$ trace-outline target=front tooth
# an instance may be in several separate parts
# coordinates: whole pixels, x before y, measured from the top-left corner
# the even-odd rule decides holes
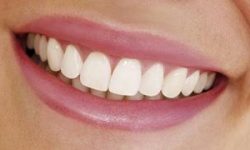
[[[203,72],[200,76],[199,80],[194,90],[194,93],[198,94],[202,92],[203,91],[207,81],[208,73],[207,72]]]
[[[107,99],[114,100],[123,100],[124,98],[124,96],[115,94],[110,92],[108,92],[107,97]]]
[[[162,90],[163,95],[167,97],[168,98],[173,98],[177,97],[180,93],[183,87],[184,83],[185,82],[188,71],[186,68],[179,68],[169,73],[165,78]]]
[[[108,57],[102,53],[98,52],[92,52],[87,58],[84,63],[82,68],[80,78],[81,76],[81,83],[86,86],[93,89],[100,91],[107,91],[108,89],[109,83],[111,76],[111,66]]]
[[[152,66],[143,74],[140,89],[140,93],[147,96],[154,96],[158,95],[161,91],[162,85],[164,78],[164,69],[163,65],[158,63]]]
[[[59,42],[56,39],[50,38],[48,42],[47,53],[48,63],[51,70],[56,72],[59,71],[60,71],[62,58],[63,58],[63,53],[64,53]]]
[[[114,70],[113,74],[112,75],[109,88],[110,92],[121,95],[128,96],[132,96],[136,94],[137,94],[138,91],[140,86],[141,78],[141,65],[139,61],[135,59],[122,59],[118,64]]]
[[[210,73],[208,76],[207,82],[204,89],[207,90],[211,88],[214,82],[216,77],[216,73]]]
[[[34,43],[35,35],[31,33],[29,34],[28,35],[27,40],[27,44],[26,42],[28,49],[33,49],[34,47]]]
[[[128,96],[127,95],[126,100],[142,100],[144,97],[142,94],[138,93],[136,95],[132,96]]]
[[[34,40],[34,46],[35,52],[38,56],[39,52],[39,47],[40,37],[42,37],[38,34],[36,34]]]
[[[61,67],[61,71],[67,78],[72,79],[76,78],[80,73],[82,65],[82,62],[80,54],[79,55],[78,51],[75,46],[71,45],[70,45],[68,46],[67,47],[65,53],[63,57]]]
[[[199,79],[200,73],[200,71],[195,71],[194,73],[189,76],[186,80],[184,84],[184,86],[182,90],[182,94],[185,96],[190,96],[192,93]]]
[[[45,62],[47,59],[47,40],[45,36],[41,36],[39,44],[39,54],[42,61]]]

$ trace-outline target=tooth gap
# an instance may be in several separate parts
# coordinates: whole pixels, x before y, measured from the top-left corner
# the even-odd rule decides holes
[[[47,59],[42,61],[42,59],[40,56],[41,47],[45,47],[45,45],[41,46],[40,42],[41,37],[46,38],[46,49],[42,49],[46,51],[46,58],[48,53],[48,45],[50,38],[45,36],[39,35],[40,39],[34,37],[39,34],[30,33],[25,35],[18,35],[17,38],[20,42],[24,49],[26,54],[34,63],[38,65],[50,74],[55,76],[59,79],[75,88],[75,89],[85,93],[89,93],[95,96],[111,100],[132,100],[136,101],[141,100],[172,100],[195,96],[204,93],[213,89],[215,85],[215,81],[218,77],[217,73],[207,72],[207,80],[204,86],[196,92],[194,90],[186,97],[181,90],[177,96],[168,96],[168,94],[164,93],[162,89],[157,96],[149,96],[145,93],[149,92],[149,90],[139,87],[138,92],[141,92],[133,96],[124,96],[117,94],[111,93],[109,88],[107,90],[107,82],[104,86],[98,85],[98,87],[94,88],[85,87],[82,83],[80,79],[81,72],[70,78],[70,79],[62,74],[60,70],[51,70]],[[130,59],[132,64],[142,65],[141,72],[141,76],[147,72],[149,76],[153,76],[153,73],[156,70],[164,75],[164,79],[170,74],[171,70],[165,71],[165,69],[162,73],[161,67],[161,63],[154,63],[154,68],[152,67],[153,65],[148,65],[147,63],[143,64],[139,64],[134,61]],[[91,54],[95,52],[100,53],[97,51],[93,51],[91,50],[87,53],[84,48],[83,52],[79,51],[79,47],[73,45],[79,54],[82,59],[82,66],[85,61]],[[111,77],[115,69],[115,65],[117,67],[118,62],[117,57],[109,61],[111,68]],[[62,52],[62,57],[64,56],[66,48],[69,44],[68,45],[62,44],[58,42],[61,46]],[[189,70],[186,75],[185,80],[195,72]],[[148,72],[146,71],[151,67],[154,71]],[[74,85],[73,80],[77,80],[77,85]],[[157,89],[153,94],[152,92],[148,95],[154,95],[154,93],[157,93]],[[199,79],[201,76],[205,72],[200,72]],[[105,57],[97,55],[101,58],[105,59]],[[94,83],[93,83],[89,83],[92,87]],[[100,76],[94,76],[97,78]],[[139,94],[142,92],[143,94]],[[101,90],[94,90],[99,89]],[[109,58],[109,56],[106,57]],[[137,59],[132,59],[135,60]]]

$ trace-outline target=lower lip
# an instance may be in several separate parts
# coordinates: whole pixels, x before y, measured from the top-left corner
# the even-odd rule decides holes
[[[83,93],[64,83],[52,75],[49,74],[31,61],[29,57],[24,52],[20,45],[16,42],[15,46],[17,59],[24,76],[27,80],[27,82],[32,88],[39,99],[52,109],[65,116],[71,118],[78,120],[84,123],[88,123],[94,126],[106,128],[137,131],[158,130],[167,128],[184,122],[190,119],[214,102],[217,98],[224,90],[227,84],[227,80],[223,77],[216,82],[215,88],[205,93],[200,95],[173,101],[162,100],[156,101],[114,101],[102,99],[87,93]]]

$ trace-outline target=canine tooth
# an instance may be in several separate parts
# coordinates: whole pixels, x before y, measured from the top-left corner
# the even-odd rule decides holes
[[[107,97],[107,99],[114,100],[123,100],[124,98],[124,96],[115,94],[110,92],[108,92]]]
[[[64,75],[65,76],[70,79],[73,79],[79,76],[81,70],[82,64],[82,62],[80,54],[79,55],[78,51],[75,46],[71,45],[70,45],[68,46],[67,47],[65,53],[63,57],[61,67],[61,71]]]
[[[144,97],[142,94],[138,93],[136,95],[132,96],[128,96],[127,95],[126,100],[142,100]]]
[[[55,39],[54,38],[50,38],[48,42],[47,53],[48,63],[51,70],[57,72],[55,71],[60,71],[62,58],[63,58],[63,53],[64,53],[59,42]]]
[[[28,49],[33,49],[34,47],[34,43],[35,35],[33,33],[29,33],[27,39],[27,44],[26,42]]]
[[[106,92],[99,91],[97,90],[91,89],[91,94],[92,94],[98,97],[105,98],[106,94]]]
[[[163,95],[167,97],[168,98],[174,98],[178,96],[180,94],[183,87],[184,83],[185,82],[188,71],[186,68],[180,68],[171,72],[165,77],[163,86],[162,91]]]
[[[207,72],[203,72],[200,76],[199,80],[194,90],[194,93],[198,94],[202,92],[203,91],[207,81],[208,73]]]
[[[108,90],[109,83],[111,76],[111,66],[109,60],[109,59],[105,54],[98,52],[92,52],[87,58],[84,63],[82,68],[80,77],[81,81],[82,84],[92,89],[98,90],[99,91],[103,91],[103,92]]]
[[[42,37],[38,34],[36,34],[34,40],[34,46],[35,52],[38,56],[39,52],[39,47],[40,37]]]
[[[38,47],[39,51],[39,54],[42,61],[45,62],[47,59],[47,40],[45,36],[41,36],[39,43],[39,49]]]
[[[150,96],[154,96],[158,95],[161,91],[162,86],[164,78],[164,68],[162,64],[157,63],[152,66],[143,74],[141,82],[140,91],[143,95]]]
[[[58,76],[63,82],[64,80],[64,82],[69,84],[71,81],[71,80],[66,77],[61,73],[59,73]]]
[[[86,86],[82,85],[80,81],[80,77],[77,78],[72,80],[72,86],[77,89],[83,92],[87,92],[89,90]]]
[[[212,87],[216,77],[216,73],[210,73],[208,76],[207,82],[204,89],[207,90],[211,88]]]
[[[127,96],[132,96],[136,94],[137,94],[138,91],[140,86],[141,78],[141,65],[139,61],[135,59],[122,59],[117,65],[112,75],[109,87],[109,91],[116,94]]]
[[[200,74],[200,71],[196,71],[193,73],[188,77],[187,78],[184,84],[184,86],[182,90],[182,94],[185,96],[187,96],[191,95],[194,90],[194,89],[198,82]]]

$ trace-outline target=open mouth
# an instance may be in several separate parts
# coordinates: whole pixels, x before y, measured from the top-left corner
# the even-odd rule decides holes
[[[66,20],[61,18],[55,19],[41,19],[32,23],[17,33],[17,42],[18,40],[17,52],[24,75],[39,97],[44,102],[53,109],[65,115],[79,120],[109,127],[134,130],[155,129],[163,128],[180,123],[195,115],[217,98],[226,86],[226,77],[219,73],[218,70],[198,56],[184,52],[190,48],[184,47],[178,43],[171,41],[162,41],[155,38],[148,39],[144,37],[149,35],[137,33],[133,34],[114,30],[107,27],[101,27],[91,22],[86,21],[74,23],[77,20]],[[158,50],[165,46],[167,53],[163,54]],[[132,52],[136,47],[139,52],[136,53]],[[135,47],[134,49],[125,50],[127,47]],[[86,36],[86,32],[94,36]],[[151,45],[146,42],[156,42]],[[145,42],[143,46],[140,43]]]

